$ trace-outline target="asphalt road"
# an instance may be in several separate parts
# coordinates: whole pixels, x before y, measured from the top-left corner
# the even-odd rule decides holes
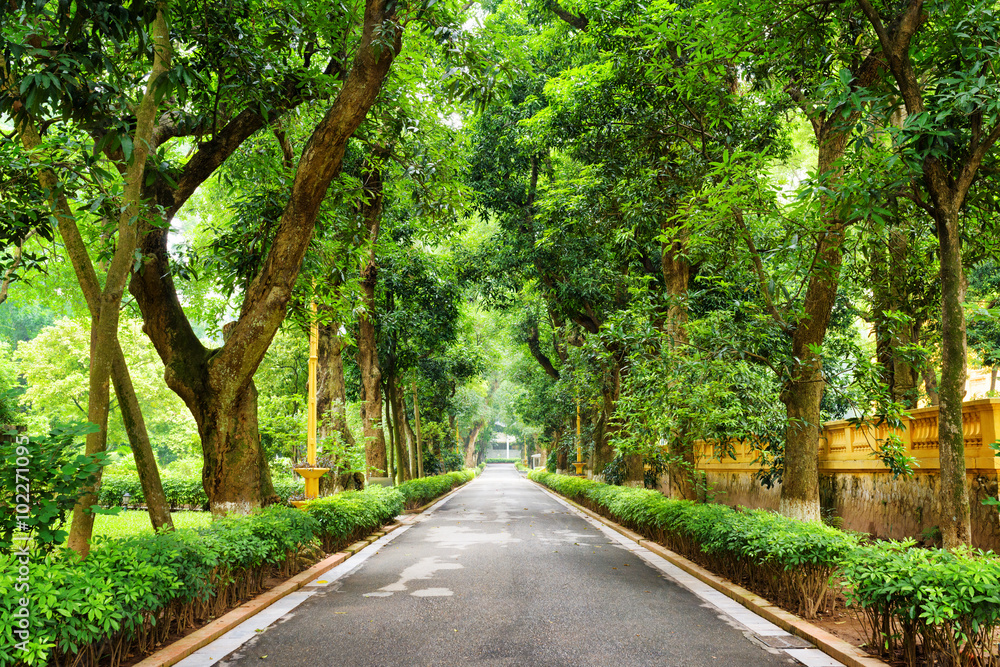
[[[748,629],[668,577],[522,477],[510,466],[489,466],[480,477],[384,546],[353,572],[321,589],[225,659],[223,665],[284,667],[449,665],[612,666],[645,665],[742,667],[799,664],[787,653],[766,647]]]

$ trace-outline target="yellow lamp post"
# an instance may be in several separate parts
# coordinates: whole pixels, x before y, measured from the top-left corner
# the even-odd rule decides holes
[[[316,397],[317,389],[318,337],[317,306],[314,300],[311,304],[312,320],[310,331],[310,354],[308,364],[307,439],[307,467],[293,469],[305,479],[305,501],[293,501],[294,506],[300,507],[310,500],[317,498],[319,494],[319,480],[329,469],[316,467],[317,419]]]
[[[582,456],[581,420],[579,398],[576,398],[576,428],[577,450],[577,460],[572,464],[576,467],[576,476],[584,476],[583,469],[585,465]]]

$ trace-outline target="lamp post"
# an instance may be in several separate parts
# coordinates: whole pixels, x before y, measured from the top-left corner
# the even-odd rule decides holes
[[[307,467],[295,468],[296,472],[305,478],[305,501],[294,501],[293,504],[300,507],[310,500],[317,498],[319,494],[319,485],[318,481],[329,469],[316,467],[316,442],[317,428],[316,401],[318,350],[318,336],[317,305],[313,300],[310,305],[312,316],[312,323],[310,329],[310,354],[308,364],[307,437]]]
[[[131,500],[131,496],[127,491],[122,495],[122,500],[123,510],[127,511],[128,509],[129,501]]]
[[[584,476],[583,467],[584,469],[585,464],[582,458],[581,420],[580,413],[580,406],[579,397],[576,400],[576,429],[577,451],[577,460],[572,464],[576,467],[576,476]]]

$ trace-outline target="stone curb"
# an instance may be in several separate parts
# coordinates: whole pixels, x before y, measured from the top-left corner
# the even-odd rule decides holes
[[[865,654],[849,643],[783,609],[779,608],[760,596],[717,575],[659,544],[604,517],[560,494],[555,494],[575,508],[647,549],[788,632],[807,640],[828,655],[850,667],[889,667],[887,663]],[[529,479],[538,487],[551,493],[556,491]]]
[[[404,518],[382,528],[366,538],[328,557],[304,571],[228,612],[217,619],[150,655],[132,667],[169,667],[177,663],[283,598],[318,578],[379,538],[409,522]]]

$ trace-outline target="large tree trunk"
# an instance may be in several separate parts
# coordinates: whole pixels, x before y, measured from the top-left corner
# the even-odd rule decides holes
[[[217,507],[249,508],[266,503],[273,495],[267,474],[257,473],[258,485],[230,479],[228,471],[246,468],[250,460],[264,461],[256,434],[242,433],[236,438],[236,420],[245,425],[256,423],[255,410],[244,404],[254,374],[282,322],[304,256],[310,242],[318,211],[334,177],[340,172],[348,141],[374,102],[392,62],[401,47],[402,31],[391,10],[387,13],[385,0],[366,0],[363,25],[354,60],[339,93],[313,131],[299,161],[289,197],[262,267],[246,291],[238,321],[221,349],[207,350],[198,338],[184,312],[174,284],[167,245],[167,228],[142,224],[143,268],[133,276],[130,287],[142,312],[146,331],[164,364],[166,382],[185,402],[198,421],[207,460],[212,459],[211,471],[206,476],[206,490]],[[265,120],[255,111],[247,111],[236,118],[192,156],[175,186],[156,178],[148,193],[166,212],[165,219],[170,220],[201,183]],[[227,419],[224,410],[238,408],[241,412],[240,420]],[[394,37],[387,43],[382,27],[392,24]],[[219,434],[206,426],[217,421]],[[234,491],[220,491],[226,484],[232,484]],[[218,448],[212,437],[224,445]]]
[[[195,415],[202,441],[204,454],[203,481],[212,513],[216,515],[245,514],[258,507],[276,502],[278,498],[274,492],[267,461],[260,442],[257,409],[257,392],[252,379],[243,391],[239,392],[234,402],[207,401],[199,406]]]
[[[943,547],[952,548],[971,542],[971,512],[965,462],[962,408],[966,381],[966,327],[962,305],[965,295],[960,244],[959,208],[953,201],[939,201],[937,221],[940,252],[942,372],[939,388],[939,438],[941,497],[940,525]]]
[[[831,202],[823,202],[824,229],[820,232],[816,247],[814,270],[808,284],[803,305],[804,313],[796,320],[792,334],[792,358],[796,360],[782,390],[781,399],[785,405],[787,420],[783,478],[779,508],[782,515],[804,520],[820,520],[818,460],[820,427],[820,403],[824,389],[821,356],[813,351],[822,345],[836,298],[842,261],[841,247],[844,240],[845,224],[838,214],[839,206]],[[818,173],[825,176],[828,188],[839,181],[842,171],[838,164],[844,153],[848,134],[832,127],[832,123],[817,129],[819,148]]]
[[[319,326],[317,382],[318,390],[317,398],[318,434],[321,442],[337,434],[343,443],[351,447],[355,446],[355,439],[347,424],[346,402],[347,398],[342,356],[344,345],[340,335],[340,323],[333,322]],[[327,475],[320,478],[321,494],[325,495],[352,488],[364,488],[364,473],[342,472],[342,467],[337,475]]]

